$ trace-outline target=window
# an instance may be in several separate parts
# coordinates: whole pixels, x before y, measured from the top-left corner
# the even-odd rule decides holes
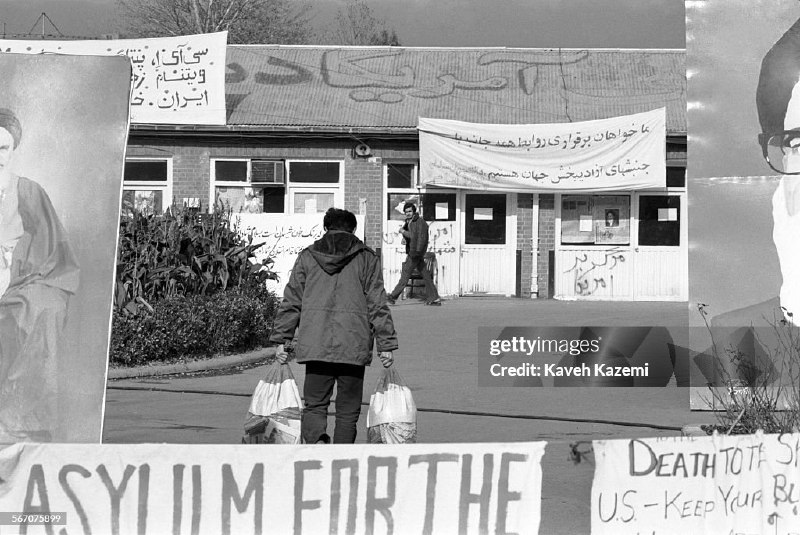
[[[160,158],[127,158],[125,164],[123,182],[122,207],[122,215],[128,217],[137,212],[147,215],[161,213],[172,203],[172,160]]]
[[[387,163],[384,167],[385,180],[387,195],[386,216],[388,220],[404,221],[405,217],[403,211],[403,207],[405,203],[409,202],[413,203],[417,206],[418,210],[422,210],[419,193],[416,188],[417,176],[417,165],[414,163],[407,163],[397,162],[395,163]]]
[[[455,221],[456,217],[456,193],[433,193],[427,192],[422,197],[422,203],[424,218],[427,221]]]
[[[465,202],[465,244],[506,244],[506,194],[467,194]]]
[[[567,245],[575,244],[626,245],[630,243],[630,195],[563,195],[561,210],[561,243]]]
[[[280,160],[252,159],[212,159],[212,195],[214,205],[221,205],[235,213],[284,213],[286,192],[285,181],[284,162]]]
[[[666,184],[668,188],[686,188],[686,168],[678,166],[668,166],[666,169]]]
[[[639,229],[638,233],[639,245],[648,246],[680,246],[680,197],[676,195],[640,195],[639,200]]]
[[[287,161],[289,193],[289,213],[296,214],[305,214],[324,213],[328,208],[336,206],[343,207],[342,179],[343,161]]]

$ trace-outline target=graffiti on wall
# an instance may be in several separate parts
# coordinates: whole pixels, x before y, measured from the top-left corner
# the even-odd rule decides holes
[[[678,74],[664,73],[663,66],[650,63],[650,59],[644,56],[624,65],[608,69],[606,63],[613,62],[613,58],[591,54],[586,50],[562,50],[546,54],[512,50],[488,51],[465,60],[463,55],[450,54],[442,58],[440,69],[432,68],[432,61],[421,62],[418,51],[398,49],[330,49],[293,52],[291,58],[278,56],[278,51],[260,52],[264,60],[249,68],[236,61],[227,65],[226,84],[236,84],[250,79],[259,85],[284,86],[320,82],[332,88],[348,90],[348,97],[354,102],[380,102],[386,104],[397,104],[409,98],[432,99],[449,96],[458,90],[472,92],[521,91],[526,95],[532,95],[539,89],[554,90],[577,100],[618,98],[651,100],[654,94],[665,95],[665,102],[683,91],[685,80]],[[632,91],[630,77],[635,76],[640,83]],[[583,88],[578,92],[569,89],[572,84]]]
[[[429,222],[429,238],[428,253],[435,253],[435,260],[433,278],[441,295],[450,292],[448,278],[452,273],[454,277],[458,273],[459,251],[458,237],[456,234],[455,221],[443,221],[441,222]],[[400,277],[402,264],[406,257],[404,240],[399,231],[402,226],[403,221],[389,221],[386,230],[382,236],[383,252],[384,281],[388,289],[392,287]]]
[[[626,252],[619,248],[615,248],[601,252],[602,256],[598,263],[585,252],[576,254],[574,258],[574,264],[563,273],[574,273],[573,280],[575,295],[582,296],[589,296],[601,293],[614,294],[614,269],[626,262]]]

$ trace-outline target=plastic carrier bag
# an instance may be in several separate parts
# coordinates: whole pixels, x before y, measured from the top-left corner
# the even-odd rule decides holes
[[[375,390],[370,399],[369,410],[367,416],[368,443],[398,444],[405,443],[415,443],[417,438],[416,413],[416,407],[410,389],[399,374],[391,367],[386,369],[377,384]]]
[[[253,444],[299,444],[301,437],[301,400],[298,388],[289,365],[276,362],[268,367],[265,378],[259,382],[255,389],[244,426],[245,434],[242,443]]]

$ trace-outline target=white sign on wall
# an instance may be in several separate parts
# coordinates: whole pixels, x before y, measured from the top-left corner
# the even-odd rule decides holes
[[[568,123],[519,125],[507,124],[479,124],[448,120],[419,118],[420,160],[420,182],[425,185],[493,191],[592,191],[631,190],[666,186],[666,123],[665,108],[648,112],[599,120]]]
[[[255,253],[255,261],[260,263],[267,258],[272,260],[271,268],[280,278],[276,281],[268,281],[268,287],[280,297],[289,278],[298,254],[324,235],[323,219],[324,214],[263,214],[234,214],[234,226],[245,239],[251,239],[253,244],[264,243]],[[364,241],[365,215],[356,215],[357,227],[354,234]]]
[[[210,34],[144,39],[73,41],[39,40],[1,40],[0,49],[1,53],[41,54],[45,53],[83,55],[116,55],[129,57],[132,64],[131,123],[226,125],[225,86],[225,71],[227,31]]]

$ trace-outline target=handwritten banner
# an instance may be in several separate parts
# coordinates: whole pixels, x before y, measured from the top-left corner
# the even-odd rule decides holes
[[[680,533],[691,534],[763,534],[786,535],[800,533],[800,434],[768,435],[757,434],[736,436],[718,435],[711,437],[679,437],[602,441],[594,441],[596,468],[592,491],[592,534],[646,534],[655,535]]]
[[[268,281],[268,288],[281,296],[289,278],[298,254],[324,235],[323,220],[324,214],[296,214],[292,215],[276,214],[234,214],[234,226],[245,239],[251,239],[253,244],[264,243],[261,247],[255,251],[255,260],[260,263],[267,258],[273,261],[271,268],[279,277],[279,281]],[[355,233],[363,242],[364,239],[364,215],[356,215],[357,225]]]
[[[286,533],[303,534],[322,533],[500,533],[537,534],[540,520],[541,484],[541,463],[545,442],[526,443],[305,446],[153,445],[67,445],[19,444],[0,451],[0,511],[16,511],[35,514],[64,513],[66,525],[52,526],[48,532],[87,533]],[[45,531],[42,526],[34,526],[37,533]]]
[[[0,44],[0,53],[42,54],[46,53],[83,55],[116,55],[129,57],[132,64],[131,123],[191,124],[224,125],[226,121],[225,92],[225,68],[227,32],[220,33],[147,39],[78,41],[22,40],[3,40]]]
[[[476,124],[457,121],[419,118],[420,158],[420,179],[423,184],[455,188],[501,191],[556,191],[571,190],[592,191],[633,190],[666,186],[665,148],[666,132],[665,108],[649,112],[594,121],[536,125]]]

